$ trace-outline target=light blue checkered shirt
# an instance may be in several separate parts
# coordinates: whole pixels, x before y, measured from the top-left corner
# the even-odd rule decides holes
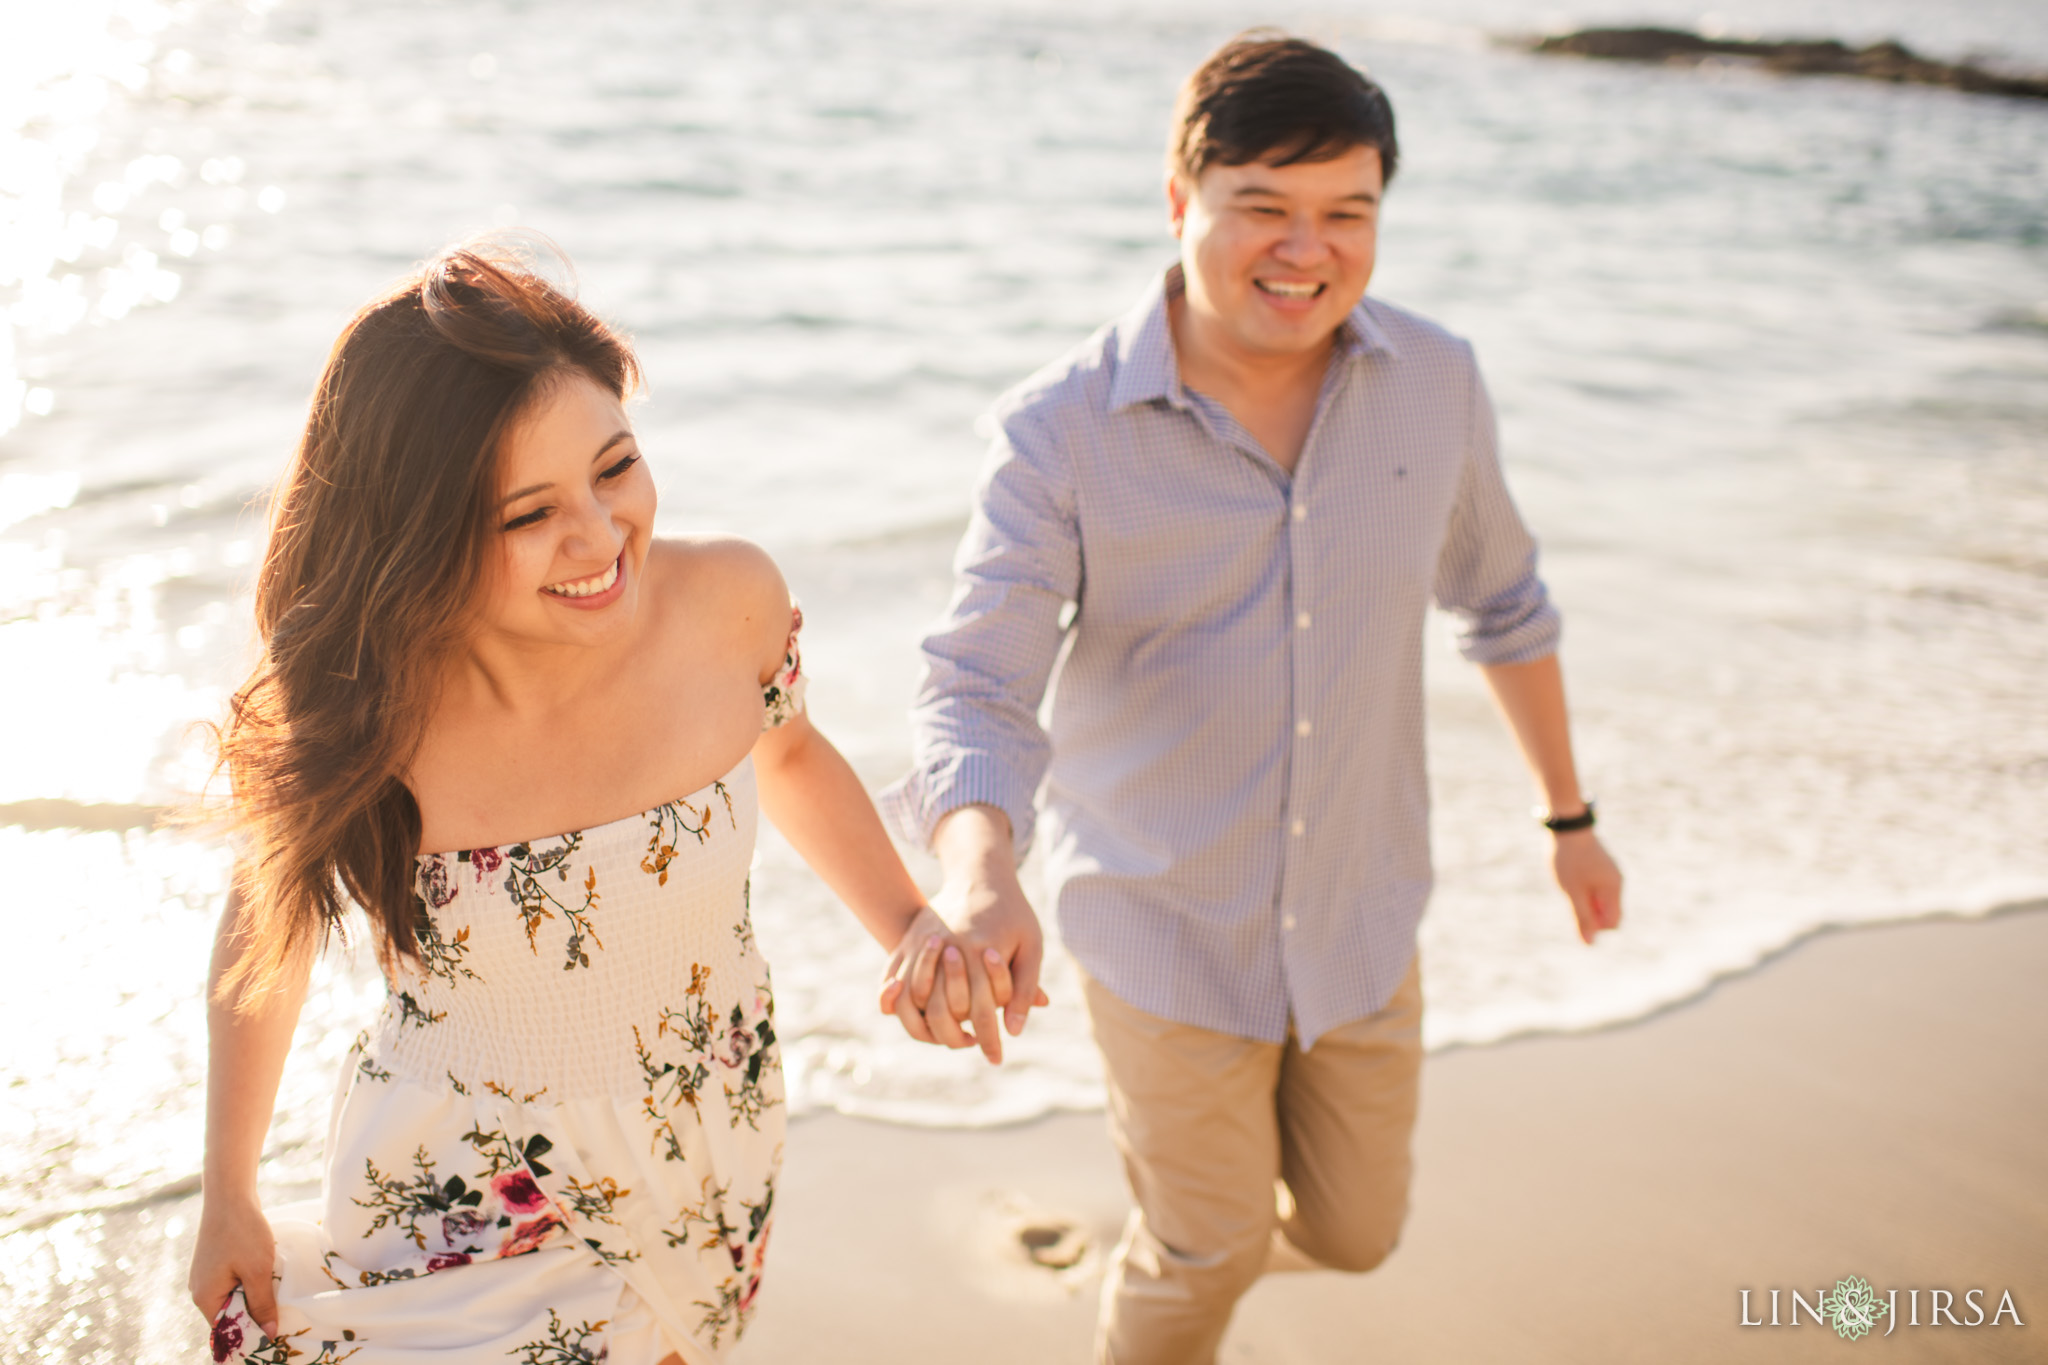
[[[1554,652],[1560,621],[1536,572],[1536,547],[1513,506],[1497,460],[1494,417],[1468,344],[1421,318],[1369,298],[1343,324],[1309,435],[1291,478],[1222,406],[1180,385],[1166,309],[1176,267],[1129,314],[1005,396],[944,619],[924,639],[925,675],[913,710],[914,768],[883,800],[898,831],[921,846],[945,812],[975,802],[1004,809],[1023,852],[1038,827],[1060,932],[1082,966],[1121,1000],[1169,1020],[1274,1043],[1293,1025],[1304,1048],[1329,1029],[1379,1010],[1405,975],[1432,880],[1424,749],[1422,630],[1431,598],[1458,618],[1461,650],[1477,663],[1527,662]],[[1048,726],[1039,710],[1057,663]]]

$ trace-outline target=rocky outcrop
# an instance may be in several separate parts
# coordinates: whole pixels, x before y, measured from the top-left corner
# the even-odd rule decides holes
[[[1855,49],[1835,40],[1791,40],[1777,41],[1710,38],[1686,31],[1657,28],[1601,28],[1545,37],[1531,45],[1537,53],[1632,61],[1693,64],[1715,59],[1749,61],[1767,70],[1785,74],[1834,74],[1893,82],[1941,86],[1965,92],[2048,99],[2048,75],[2001,74],[1974,65],[1943,62],[1922,56],[1891,40]]]

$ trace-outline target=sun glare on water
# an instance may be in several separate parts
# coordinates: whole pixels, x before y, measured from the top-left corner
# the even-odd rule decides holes
[[[184,281],[173,263],[226,245],[232,235],[226,221],[206,222],[183,207],[164,205],[165,192],[190,184],[233,185],[243,172],[236,157],[213,158],[195,166],[162,150],[111,156],[104,134],[107,117],[118,105],[187,79],[196,65],[192,53],[176,46],[177,33],[203,6],[195,0],[168,5],[154,0],[0,0],[0,211],[0,437],[28,418],[49,416],[61,397],[40,381],[25,353],[89,321],[117,321],[133,310],[175,299]],[[0,523],[35,514],[16,504],[17,489],[0,490]],[[208,206],[231,211],[239,206],[240,191]],[[270,7],[270,0],[246,5],[254,18]]]

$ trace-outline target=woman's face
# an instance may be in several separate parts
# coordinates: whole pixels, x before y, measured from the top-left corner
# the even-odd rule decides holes
[[[498,554],[484,585],[483,629],[491,633],[537,643],[599,644],[633,621],[648,553],[656,503],[655,488],[619,399],[583,372],[571,370],[550,381],[528,414],[509,431],[499,461]]]

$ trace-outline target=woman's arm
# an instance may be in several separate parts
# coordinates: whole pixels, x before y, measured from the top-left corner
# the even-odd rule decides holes
[[[881,945],[893,950],[925,905],[925,899],[890,843],[864,786],[842,755],[811,723],[807,713],[762,734],[753,751],[762,809],[793,846]]]
[[[993,1026],[994,1009],[1008,1003],[1007,992],[986,1011],[972,1007],[969,969],[952,929],[931,909],[888,838],[870,796],[844,757],[814,726],[798,702],[785,720],[778,716],[756,741],[753,754],[761,807],[797,851],[878,942],[892,952],[881,1003],[883,1012],[895,1014],[912,1037],[961,1049],[979,1044],[992,1062],[1001,1061],[1000,1030]],[[734,647],[761,661],[754,680],[765,689],[781,678],[780,686],[801,689],[794,648],[791,597],[782,576],[766,553],[746,542],[728,541],[709,548],[718,590],[710,596],[729,605]],[[971,1013],[990,1022],[970,1035],[959,1022]],[[946,988],[932,989],[942,971]]]
[[[807,713],[763,733],[755,747],[754,759],[762,809],[803,858],[892,957],[888,977],[913,976],[921,989],[897,992],[885,1001],[885,1012],[895,1013],[913,1037],[959,1049],[980,1043],[992,1062],[1001,1060],[999,1032],[990,1028],[981,1039],[961,1028],[945,992],[930,989],[942,960],[965,1014],[966,972],[950,930],[928,905],[887,837],[869,794],[842,755],[811,723]],[[928,998],[923,1011],[910,1001],[913,994]]]
[[[266,1139],[283,1068],[306,993],[312,954],[291,965],[275,987],[244,1009],[216,997],[221,979],[243,950],[240,887],[231,891],[217,932],[209,979],[209,1063],[202,1213],[188,1284],[193,1303],[211,1321],[238,1283],[243,1285],[250,1313],[268,1336],[277,1332],[273,1279],[274,1243],[257,1194],[257,1168]]]

